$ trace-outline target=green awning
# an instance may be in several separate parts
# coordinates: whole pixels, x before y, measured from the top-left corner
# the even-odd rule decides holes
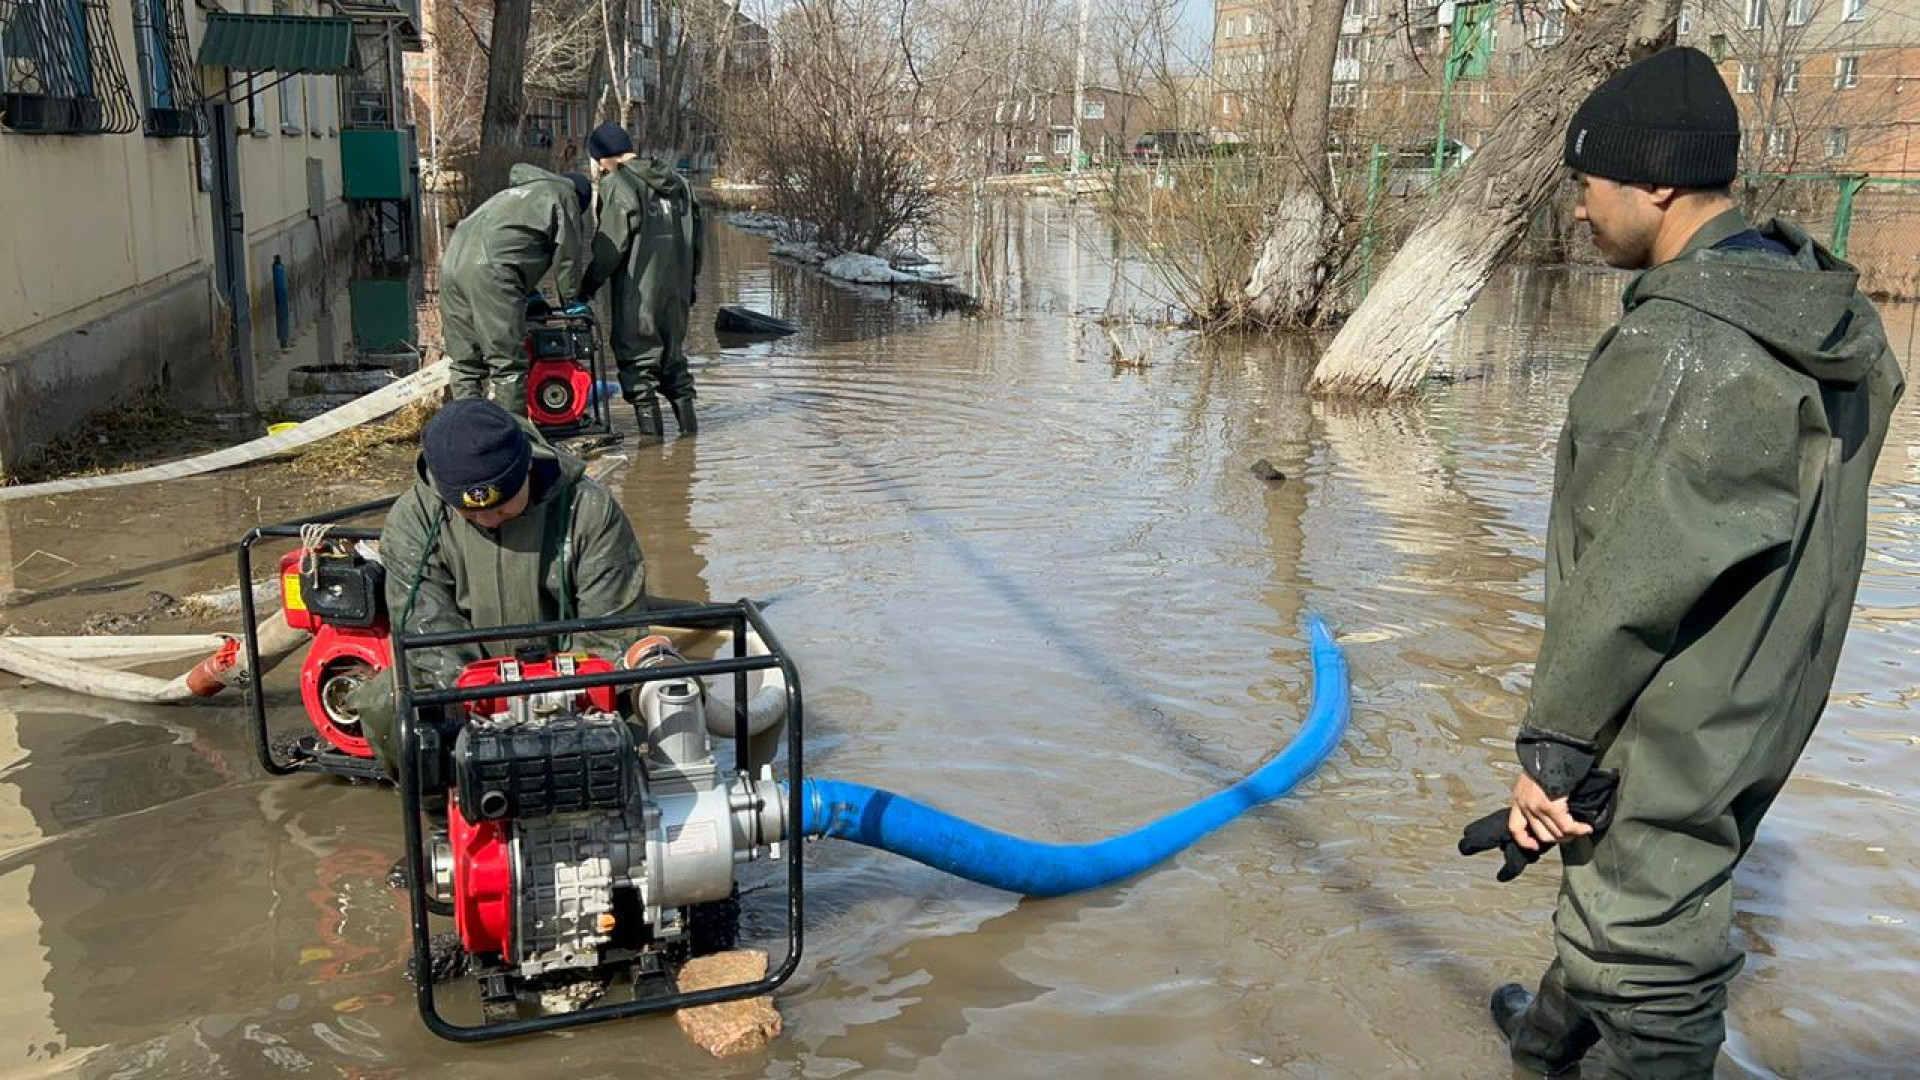
[[[288,74],[345,74],[353,69],[353,44],[352,21],[346,17],[323,17],[216,13],[209,16],[197,63],[247,72],[276,72]]]

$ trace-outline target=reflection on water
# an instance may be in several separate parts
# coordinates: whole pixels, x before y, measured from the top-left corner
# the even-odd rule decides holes
[[[651,590],[672,596],[777,597],[768,614],[802,663],[816,772],[891,787],[1016,833],[1079,841],[1135,824],[1207,792],[1277,748],[1295,727],[1308,691],[1301,616],[1323,611],[1345,637],[1357,683],[1354,731],[1318,778],[1150,875],[1092,896],[1026,903],[875,852],[822,844],[811,849],[806,958],[781,1000],[789,1032],[764,1059],[710,1061],[659,1020],[474,1050],[438,1043],[417,1024],[399,968],[405,920],[383,872],[400,840],[390,792],[257,775],[234,701],[187,709],[101,705],[40,689],[0,691],[0,1076],[316,1075],[917,1077],[1506,1075],[1483,1005],[1493,983],[1535,977],[1550,953],[1551,867],[1499,886],[1488,863],[1452,853],[1459,824],[1500,801],[1539,625],[1545,510],[1558,417],[1587,346],[1614,312],[1620,280],[1607,273],[1512,271],[1493,283],[1463,330],[1453,382],[1410,404],[1370,409],[1306,399],[1304,350],[1257,341],[1192,342],[1161,332],[1147,368],[1116,370],[1085,325],[1105,310],[1115,266],[1096,222],[1031,202],[989,221],[999,316],[945,319],[766,260],[763,241],[717,229],[705,296],[771,311],[806,328],[794,339],[726,350],[697,338],[703,414],[699,439],[638,448],[613,480],[642,535]],[[1915,840],[1915,575],[1920,563],[1920,434],[1903,409],[1881,465],[1861,607],[1828,717],[1739,878],[1740,930],[1753,959],[1734,992],[1727,1076],[1896,1076],[1916,1048]],[[49,598],[15,617],[57,618],[205,585],[231,573],[229,561],[174,557],[220,547],[252,521],[355,500],[364,490],[296,488],[270,468],[153,491],[0,507],[0,562],[46,550],[7,584]],[[1264,456],[1289,478],[1269,486],[1247,471]],[[1897,344],[1914,323],[1904,308],[1887,314]]]

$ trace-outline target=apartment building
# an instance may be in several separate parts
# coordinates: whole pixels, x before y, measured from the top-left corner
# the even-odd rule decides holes
[[[297,346],[327,360],[346,334],[346,306],[330,299],[345,286],[355,238],[342,161],[353,125],[343,111],[342,78],[380,61],[379,46],[411,32],[408,12],[387,0],[320,7],[311,0],[0,0],[0,185],[13,212],[0,216],[0,251],[9,254],[9,278],[0,289],[0,472],[16,469],[92,412],[156,387],[183,403],[247,412],[263,403],[259,376]],[[284,298],[276,303],[276,264]]]

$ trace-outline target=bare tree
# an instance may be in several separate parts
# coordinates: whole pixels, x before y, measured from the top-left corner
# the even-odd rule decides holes
[[[1285,154],[1280,162],[1288,177],[1276,205],[1271,209],[1264,243],[1245,286],[1251,316],[1265,325],[1307,325],[1318,320],[1321,297],[1330,278],[1339,223],[1333,199],[1327,152],[1332,82],[1346,0],[1313,0],[1299,62],[1293,72]]]
[[[517,145],[519,138],[519,127],[525,108],[524,82],[528,40],[532,22],[533,0],[494,0],[488,44],[488,75],[480,131],[480,145],[483,149]]]
[[[1497,264],[1516,244],[1536,208],[1557,189],[1554,180],[1561,169],[1565,127],[1578,105],[1606,76],[1671,41],[1681,0],[1612,0],[1587,7],[1582,20],[1531,74],[1518,98],[1480,149],[1461,170],[1451,188],[1431,200],[1421,220],[1366,299],[1343,326],[1316,369],[1313,385],[1318,390],[1367,396],[1401,395],[1417,388],[1432,365],[1448,356],[1455,328]]]
[[[901,47],[900,9],[894,0],[790,0],[775,24],[772,84],[736,96],[729,111],[743,135],[741,146],[779,213],[811,227],[822,245],[870,254],[905,226],[930,214],[935,202],[935,183],[917,149],[917,95],[910,52]]]

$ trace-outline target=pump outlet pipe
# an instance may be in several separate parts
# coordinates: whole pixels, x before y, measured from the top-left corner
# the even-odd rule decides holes
[[[1026,896],[1053,897],[1096,888],[1124,880],[1176,854],[1250,808],[1284,794],[1314,772],[1340,742],[1350,716],[1350,685],[1346,662],[1330,631],[1319,617],[1308,618],[1313,674],[1312,702],[1303,727],[1287,747],[1267,763],[1231,787],[1129,833],[1087,844],[1054,844],[1023,839],[979,826],[893,793],[843,781],[807,779],[802,788],[803,834],[809,837],[834,837],[891,852],[973,881]]]

